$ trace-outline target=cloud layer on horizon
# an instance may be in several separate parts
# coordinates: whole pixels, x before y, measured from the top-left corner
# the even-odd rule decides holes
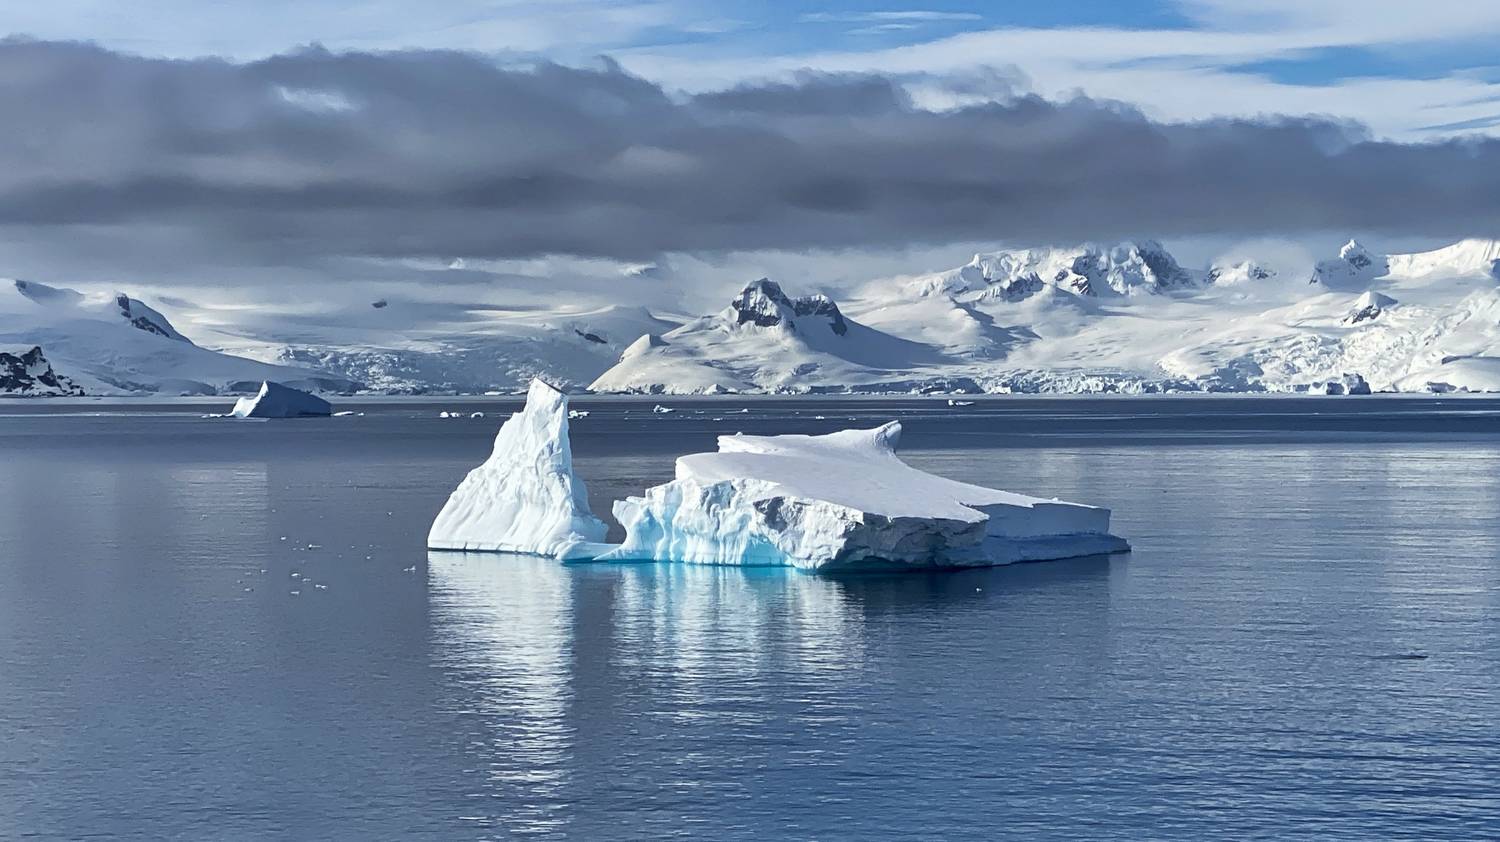
[[[1343,229],[1447,236],[1500,235],[1500,140],[1477,138],[1420,144],[1373,141],[1355,124],[1295,117],[1162,124],[1124,105],[1081,98],[1059,103],[1028,95],[943,112],[918,108],[898,82],[878,75],[801,74],[794,79],[680,96],[607,63],[594,70],[545,63],[513,69],[472,53],[432,51],[334,53],[313,48],[246,63],[138,57],[87,44],[0,40],[0,107],[9,118],[0,140],[0,236],[64,245],[77,237],[167,251],[173,261],[205,256],[237,265],[305,265],[340,259],[519,258],[553,253],[639,262],[670,252],[872,248],[978,240],[1048,243],[1133,236],[1260,236]]]

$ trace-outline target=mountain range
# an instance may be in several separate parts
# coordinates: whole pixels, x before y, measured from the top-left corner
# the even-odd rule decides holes
[[[0,393],[208,394],[250,391],[264,378],[318,391],[402,393],[516,392],[531,376],[601,392],[680,394],[746,392],[1003,392],[1331,391],[1359,381],[1380,392],[1500,391],[1500,240],[1466,240],[1429,252],[1379,255],[1352,241],[1304,275],[1282,276],[1253,261],[1195,269],[1185,267],[1160,243],[1149,241],[977,254],[962,266],[931,273],[872,280],[838,296],[798,294],[765,277],[743,285],[719,311],[692,318],[632,302],[534,307],[466,307],[431,318],[435,305],[380,299],[322,321],[256,320],[220,313],[190,340],[166,315],[172,308],[119,293],[88,293],[21,280],[0,288],[0,350],[17,359],[38,349],[20,369],[53,371],[64,387],[23,389],[0,382]]]

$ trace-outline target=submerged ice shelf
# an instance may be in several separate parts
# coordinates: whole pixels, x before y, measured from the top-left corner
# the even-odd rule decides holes
[[[789,566],[824,572],[868,568],[940,568],[995,565],[1126,551],[1126,541],[1109,533],[1109,509],[1028,496],[955,481],[912,468],[895,455],[902,427],[895,421],[870,430],[847,430],[826,435],[721,436],[718,452],[686,455],[676,461],[675,480],[615,503],[613,512],[628,533],[621,546],[602,545],[605,527],[590,511],[582,482],[572,472],[566,395],[539,381],[533,381],[525,408],[502,426],[490,459],[470,473],[438,515],[428,539],[430,549],[505,551],[551,556],[566,560],[657,561],[729,565]]]

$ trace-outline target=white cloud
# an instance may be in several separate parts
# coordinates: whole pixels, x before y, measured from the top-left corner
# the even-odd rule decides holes
[[[923,104],[942,103],[944,95],[932,78],[947,75],[971,76],[977,69],[996,66],[1019,67],[1035,93],[1056,98],[1079,93],[1136,104],[1155,118],[1173,120],[1271,114],[1330,115],[1367,124],[1377,136],[1408,140],[1443,134],[1453,125],[1500,133],[1494,119],[1500,111],[1500,86],[1483,73],[1462,71],[1430,78],[1356,77],[1315,84],[1290,84],[1243,68],[1263,61],[1305,59],[1327,49],[1436,50],[1448,43],[1500,37],[1500,5],[1436,0],[1419,4],[1397,0],[1182,0],[1182,7],[1201,28],[1133,29],[1103,27],[999,28],[965,32],[898,47],[734,58],[691,49],[623,51],[620,59],[630,70],[691,90],[703,90],[808,68],[834,72],[877,72],[917,78]],[[950,98],[954,105],[984,99],[984,92],[970,86]],[[1010,95],[1010,85],[1003,85],[994,95]]]
[[[198,0],[137,0],[128,4],[102,0],[52,0],[46,3],[0,3],[0,34],[20,34],[46,40],[90,40],[117,49],[168,57],[220,56],[241,59],[259,58],[303,44],[319,43],[332,49],[450,48],[494,52],[550,53],[565,59],[592,56],[604,50],[633,43],[652,30],[708,26],[724,27],[724,19],[692,13],[682,0],[450,0],[417,4],[402,0],[270,0],[206,4]]]
[[[851,13],[810,13],[802,15],[799,20],[805,23],[843,23],[886,22],[962,22],[983,20],[983,16],[976,13],[934,11],[930,10],[898,10]]]

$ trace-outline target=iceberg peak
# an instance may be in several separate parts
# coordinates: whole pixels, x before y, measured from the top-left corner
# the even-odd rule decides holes
[[[585,484],[574,475],[569,434],[568,398],[563,391],[539,379],[531,380],[524,408],[510,417],[499,429],[489,458],[465,477],[437,515],[429,532],[428,548],[441,550],[513,552],[569,559],[596,556],[607,527],[590,512]]]
[[[255,396],[238,398],[230,414],[234,418],[270,418],[323,417],[332,415],[332,407],[326,400],[306,392],[273,381],[263,381]]]

